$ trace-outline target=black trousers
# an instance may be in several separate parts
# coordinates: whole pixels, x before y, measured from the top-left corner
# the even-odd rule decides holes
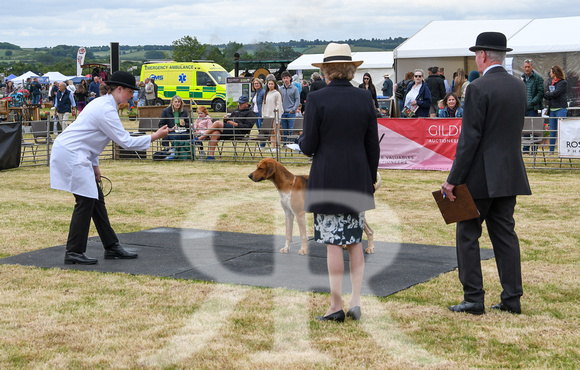
[[[67,251],[81,253],[86,253],[91,218],[94,223],[100,238],[105,248],[118,242],[118,239],[110,224],[104,200],[104,196],[100,187],[98,187],[98,199],[89,198],[75,194],[76,203],[73,211],[66,248]]]
[[[464,290],[464,300],[471,302],[485,303],[479,246],[479,239],[482,233],[482,223],[485,221],[493,248],[500,280],[503,290],[501,294],[501,301],[513,308],[520,308],[520,298],[523,294],[522,284],[519,241],[514,229],[515,223],[513,215],[517,197],[506,197],[474,200],[480,214],[480,218],[457,223],[456,234],[457,255],[459,271],[459,278]]]

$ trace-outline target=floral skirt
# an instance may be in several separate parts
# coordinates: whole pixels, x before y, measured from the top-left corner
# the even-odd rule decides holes
[[[333,214],[314,214],[314,238],[317,242],[321,243],[337,245],[349,245],[361,242],[365,219],[365,212],[359,213]]]

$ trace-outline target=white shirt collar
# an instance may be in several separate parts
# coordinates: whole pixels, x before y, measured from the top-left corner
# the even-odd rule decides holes
[[[497,67],[502,67],[502,65],[500,64],[492,64],[491,66],[487,67],[483,73],[484,76],[490,69]]]

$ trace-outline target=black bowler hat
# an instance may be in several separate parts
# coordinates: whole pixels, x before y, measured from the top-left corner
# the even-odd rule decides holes
[[[478,35],[476,41],[476,45],[469,48],[469,50],[474,52],[480,50],[489,50],[502,51],[509,52],[513,50],[512,48],[507,48],[507,41],[506,37],[503,33],[497,32],[483,32]]]
[[[110,77],[105,83],[111,85],[117,85],[135,90],[139,90],[139,87],[135,86],[136,82],[135,77],[131,73],[123,71],[118,71],[113,73]]]

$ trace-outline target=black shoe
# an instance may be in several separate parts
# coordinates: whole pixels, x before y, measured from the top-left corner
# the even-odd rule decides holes
[[[75,264],[90,265],[97,264],[98,260],[94,258],[87,257],[85,254],[81,253],[67,251],[65,254],[64,263],[67,264]]]
[[[361,311],[360,306],[356,306],[354,307],[349,309],[346,314],[346,317],[349,317],[353,319],[354,320],[359,320],[361,316]]]
[[[122,248],[119,244],[120,243],[116,243],[111,246],[105,248],[104,257],[106,259],[113,259],[117,258],[122,259],[134,259],[138,257],[138,253],[129,252]]]
[[[483,303],[476,303],[464,301],[460,304],[449,307],[449,311],[450,310],[454,312],[464,312],[476,315],[481,315],[485,313],[485,309]]]
[[[316,319],[323,321],[334,321],[343,322],[345,319],[345,314],[343,310],[342,309],[334,313],[330,314],[326,316],[317,316]]]
[[[495,310],[506,311],[513,314],[521,314],[521,308],[512,308],[508,306],[502,302],[498,303],[498,304],[491,306],[491,309]]]

